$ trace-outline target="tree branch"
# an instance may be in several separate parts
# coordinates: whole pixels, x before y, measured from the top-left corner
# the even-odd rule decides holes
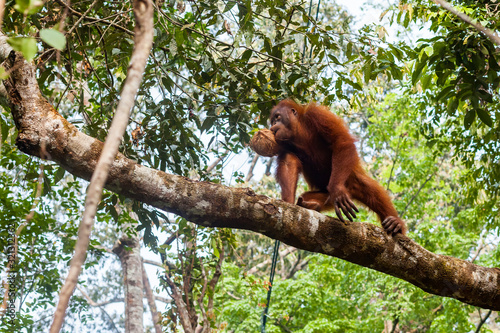
[[[480,23],[474,20],[470,17],[464,13],[460,12],[456,9],[449,3],[443,0],[431,0],[435,3],[439,5],[443,8],[455,15],[459,18],[466,23],[471,25],[479,31],[483,33],[495,43],[500,46],[500,37],[496,33],[489,29],[485,27]]]
[[[429,252],[407,237],[400,235],[390,237],[379,227],[372,224],[351,222],[343,223],[336,219],[297,206],[256,194],[250,189],[232,188],[212,183],[195,181],[142,166],[118,153],[111,167],[106,187],[115,192],[185,218],[197,224],[210,227],[220,227],[250,230],[281,241],[297,248],[340,258],[405,280],[432,294],[454,298],[466,303],[496,311],[500,310],[500,269],[483,267],[463,260]],[[27,63],[17,53],[10,53],[9,61],[11,65],[20,64],[5,82],[10,101],[10,108],[18,130],[17,144],[20,150],[28,154],[40,157],[44,156],[39,142],[44,142],[48,156],[74,175],[88,180],[91,176],[103,146],[102,142],[80,132],[60,115],[55,110],[41,95],[36,81],[34,67]],[[5,56],[5,39],[0,36],[0,57]]]
[[[88,304],[93,307],[97,307],[101,308],[107,305],[115,303],[121,303],[125,302],[125,299],[120,297],[121,298],[114,298],[104,301],[98,303],[94,301],[77,285],[77,289],[83,292],[82,293],[82,294],[87,301]],[[154,300],[157,301],[161,302],[165,304],[171,304],[173,300],[167,298],[156,295],[154,295]],[[147,300],[147,299],[146,295],[142,298]]]
[[[247,274],[254,274],[258,272],[259,270],[267,265],[271,264],[272,260],[273,259],[269,258],[264,261],[254,266],[247,271]],[[287,247],[287,248],[279,253],[279,254],[280,257],[284,257],[293,252],[297,251],[297,249],[292,247]]]
[[[104,304],[105,305],[112,303],[116,300],[112,300],[108,302],[98,303],[97,303],[91,299],[89,295],[80,287],[77,285],[76,287],[87,301],[88,304],[93,307],[98,307],[105,315],[110,325],[116,332],[120,332],[116,326],[112,318],[109,314],[104,308]]]
[[[160,323],[161,319],[157,309],[155,301],[153,292],[150,284],[144,264],[142,264],[142,277],[144,290],[147,298],[148,303],[152,317],[152,319],[155,330],[156,333],[162,333],[162,329]]]
[[[257,155],[256,153],[252,159],[252,161],[249,170],[245,179],[245,182],[249,182],[253,176],[253,171],[255,167],[259,157],[258,153]]]
[[[475,332],[476,333],[480,333],[481,329],[481,328],[487,320],[491,314],[492,313],[492,309],[491,311],[490,309],[484,318],[481,317],[481,311],[479,311],[479,313],[480,323],[479,323]]]
[[[95,18],[86,16],[87,13],[82,14],[74,9],[63,1],[61,0],[54,0],[58,3],[63,6],[67,9],[73,14],[82,18],[85,20],[88,20],[92,22],[89,22],[95,24],[96,22],[100,22],[106,25],[112,26],[119,30],[120,30],[132,36],[135,34],[131,31],[126,28],[119,25],[113,22],[105,20],[106,19]]]
[[[185,303],[182,297],[182,293],[176,285],[170,278],[167,272],[164,276],[165,280],[170,288],[172,295],[171,295],[177,308],[181,323],[183,328],[186,333],[194,333],[194,329],[191,326],[191,322],[189,312]]]

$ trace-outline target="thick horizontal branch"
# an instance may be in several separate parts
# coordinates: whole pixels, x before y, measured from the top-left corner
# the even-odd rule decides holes
[[[366,223],[344,223],[316,212],[256,194],[251,189],[238,189],[211,183],[194,181],[184,177],[169,174],[142,166],[118,153],[112,166],[106,187],[112,191],[179,215],[197,224],[209,227],[219,227],[252,230],[298,248],[340,258],[405,280],[432,294],[455,298],[469,304],[494,310],[500,310],[500,269],[482,267],[460,259],[431,253],[407,237],[399,235],[394,237],[388,236],[380,227]],[[11,52],[2,52],[4,43],[0,35],[0,58],[10,54],[6,66],[14,69],[9,79],[5,81],[13,117],[19,132],[17,143],[19,149],[28,154],[53,160],[77,177],[90,179],[103,145],[101,142],[80,132],[60,115],[55,110],[40,94],[32,65],[25,62],[19,54]]]

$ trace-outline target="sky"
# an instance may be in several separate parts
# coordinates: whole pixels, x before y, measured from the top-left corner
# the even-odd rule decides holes
[[[381,0],[337,0],[336,2],[347,9],[349,13],[355,17],[355,22],[358,27],[365,24],[374,23],[378,23],[380,15],[382,10],[378,8],[374,9],[373,6],[379,7],[382,6],[386,8],[399,1]]]

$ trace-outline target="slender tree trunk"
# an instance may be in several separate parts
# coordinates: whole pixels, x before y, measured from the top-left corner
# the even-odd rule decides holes
[[[122,266],[124,282],[125,296],[125,333],[144,333],[143,322],[143,268],[142,259],[140,255],[140,241],[138,237],[130,238],[126,236],[122,236],[117,242],[113,248],[113,252],[118,255]]]
[[[162,333],[162,331],[160,323],[160,316],[157,310],[154,296],[148,277],[143,263],[142,268],[143,276],[142,274],[143,284],[144,288],[148,302],[155,330],[156,333]]]

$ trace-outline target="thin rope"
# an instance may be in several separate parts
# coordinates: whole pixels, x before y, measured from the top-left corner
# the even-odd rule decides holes
[[[304,58],[306,50],[307,40],[306,36],[304,34],[304,44],[303,49],[302,62],[304,62]],[[309,8],[308,17],[312,16],[311,15],[312,7],[312,0],[310,0],[310,4]],[[307,25],[307,29],[308,27],[309,29],[310,19],[308,19]],[[318,8],[319,10],[319,5]]]
[[[316,23],[317,23],[319,15],[319,10],[321,2],[321,0],[318,0],[317,10],[316,13],[316,18],[315,16]],[[310,60],[312,57],[313,48],[311,46],[309,58]]]
[[[262,318],[261,333],[265,333],[265,328],[267,317],[271,296],[273,283],[275,272],[277,260],[278,259],[280,242],[279,240],[276,240],[274,246],[272,261],[271,266],[270,279],[270,283],[267,295],[267,301],[266,306],[263,312]]]
[[[272,261],[271,266],[270,279],[270,284],[267,295],[267,299],[266,306],[263,312],[262,316],[261,333],[265,333],[265,329],[270,302],[272,292],[272,288],[279,251],[280,241],[276,240],[274,246]],[[304,36],[304,42],[302,58],[302,63],[304,60],[306,50],[307,40],[306,36]],[[320,5],[322,0],[318,0],[318,2],[315,20],[318,21]],[[312,5],[312,0],[310,0],[310,4],[308,16],[311,17]],[[309,58],[310,60],[312,57],[312,49],[311,47]],[[310,20],[307,21],[307,27],[309,27]]]

